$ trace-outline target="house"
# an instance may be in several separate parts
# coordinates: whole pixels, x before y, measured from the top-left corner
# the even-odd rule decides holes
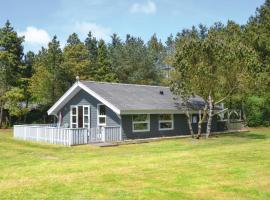
[[[121,135],[121,140],[167,136],[188,135],[189,131],[187,120],[185,113],[186,108],[179,99],[177,100],[168,87],[144,85],[100,82],[88,81],[83,81],[77,80],[71,88],[48,110],[48,114],[57,116],[60,127],[77,129],[79,128],[92,129],[100,127],[117,127]],[[197,131],[200,112],[204,106],[204,101],[200,96],[195,96],[189,99],[192,110],[190,111],[191,115],[192,125],[195,132]],[[223,131],[223,127],[219,125],[217,118],[214,117],[212,125],[212,131]],[[203,123],[203,133],[206,129],[206,123]]]

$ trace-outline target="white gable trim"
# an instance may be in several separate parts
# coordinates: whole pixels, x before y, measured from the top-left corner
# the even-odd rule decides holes
[[[59,100],[47,111],[48,115],[52,115],[57,114],[58,111],[73,97],[82,89],[94,97],[114,111],[116,114],[120,114],[120,110],[112,104],[103,98],[95,92],[87,87],[79,81],[75,83],[74,84]]]
[[[81,88],[97,99],[105,105],[111,109],[117,114],[120,114],[120,109],[119,109],[112,104],[108,101],[103,98],[95,92],[80,82],[78,82],[79,87]]]
[[[75,96],[75,95],[78,91],[79,89],[77,81],[76,83],[74,83],[72,87],[56,102],[51,108],[47,111],[48,115],[54,115],[58,113],[54,111],[62,104],[63,104],[66,99],[72,95],[72,97]]]

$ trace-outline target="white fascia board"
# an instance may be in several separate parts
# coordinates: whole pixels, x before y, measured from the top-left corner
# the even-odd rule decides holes
[[[186,112],[182,110],[124,110],[119,114],[123,115],[134,114],[183,114]],[[199,110],[192,110],[188,112],[191,114],[195,114],[199,113]]]
[[[97,99],[105,105],[111,109],[117,114],[120,114],[120,109],[119,109],[108,101],[103,98],[95,92],[80,82],[78,82],[79,87],[81,88],[91,95]]]
[[[66,103],[65,100],[73,93],[77,90],[78,92],[79,86],[77,81],[76,83],[74,83],[72,87],[56,102],[51,108],[47,111],[48,115],[57,115],[57,111],[56,113],[55,110],[64,103]],[[74,93],[73,97],[75,95]]]

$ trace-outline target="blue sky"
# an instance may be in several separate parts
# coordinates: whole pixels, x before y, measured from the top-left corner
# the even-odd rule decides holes
[[[102,38],[109,42],[111,33],[117,33],[123,40],[127,33],[141,37],[147,41],[155,32],[164,42],[171,33],[174,35],[184,28],[189,28],[193,25],[197,25],[201,23],[209,26],[218,21],[225,22],[229,19],[241,24],[245,23],[251,15],[255,13],[256,8],[263,4],[265,0],[45,0],[0,0],[0,21],[1,27],[8,18],[20,35],[25,35],[25,51],[29,50],[38,51],[41,46],[46,46],[47,42],[51,39],[53,35],[57,35],[63,47],[68,36],[74,32],[78,33],[80,38],[84,40],[90,29],[97,38]]]

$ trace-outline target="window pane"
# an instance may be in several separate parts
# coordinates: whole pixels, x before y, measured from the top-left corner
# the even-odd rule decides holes
[[[192,118],[192,123],[197,123],[198,121],[198,119],[196,115],[193,115]]]
[[[76,116],[72,116],[72,123],[76,123],[77,119],[76,121]]]
[[[105,124],[105,117],[99,117],[99,124]]]
[[[162,120],[172,120],[172,115],[170,114],[161,114],[163,115],[159,115],[159,119]]]
[[[84,107],[84,115],[88,115],[88,107]]]
[[[160,124],[160,129],[168,129],[172,128],[172,123],[170,122],[163,122],[161,123]]]
[[[134,124],[134,130],[147,130],[148,128],[148,123],[136,123],[138,124]]]
[[[88,116],[84,116],[84,123],[88,123],[89,121],[88,120]]]
[[[147,114],[144,114],[140,115],[133,115],[133,121],[146,121],[147,119]]]
[[[88,124],[86,124],[85,123],[84,128],[88,128]]]
[[[75,115],[76,115],[76,107],[73,107],[72,110],[72,114]]]
[[[106,109],[105,105],[99,105],[99,115],[106,115]]]
[[[76,124],[72,124],[72,128],[76,128]]]

